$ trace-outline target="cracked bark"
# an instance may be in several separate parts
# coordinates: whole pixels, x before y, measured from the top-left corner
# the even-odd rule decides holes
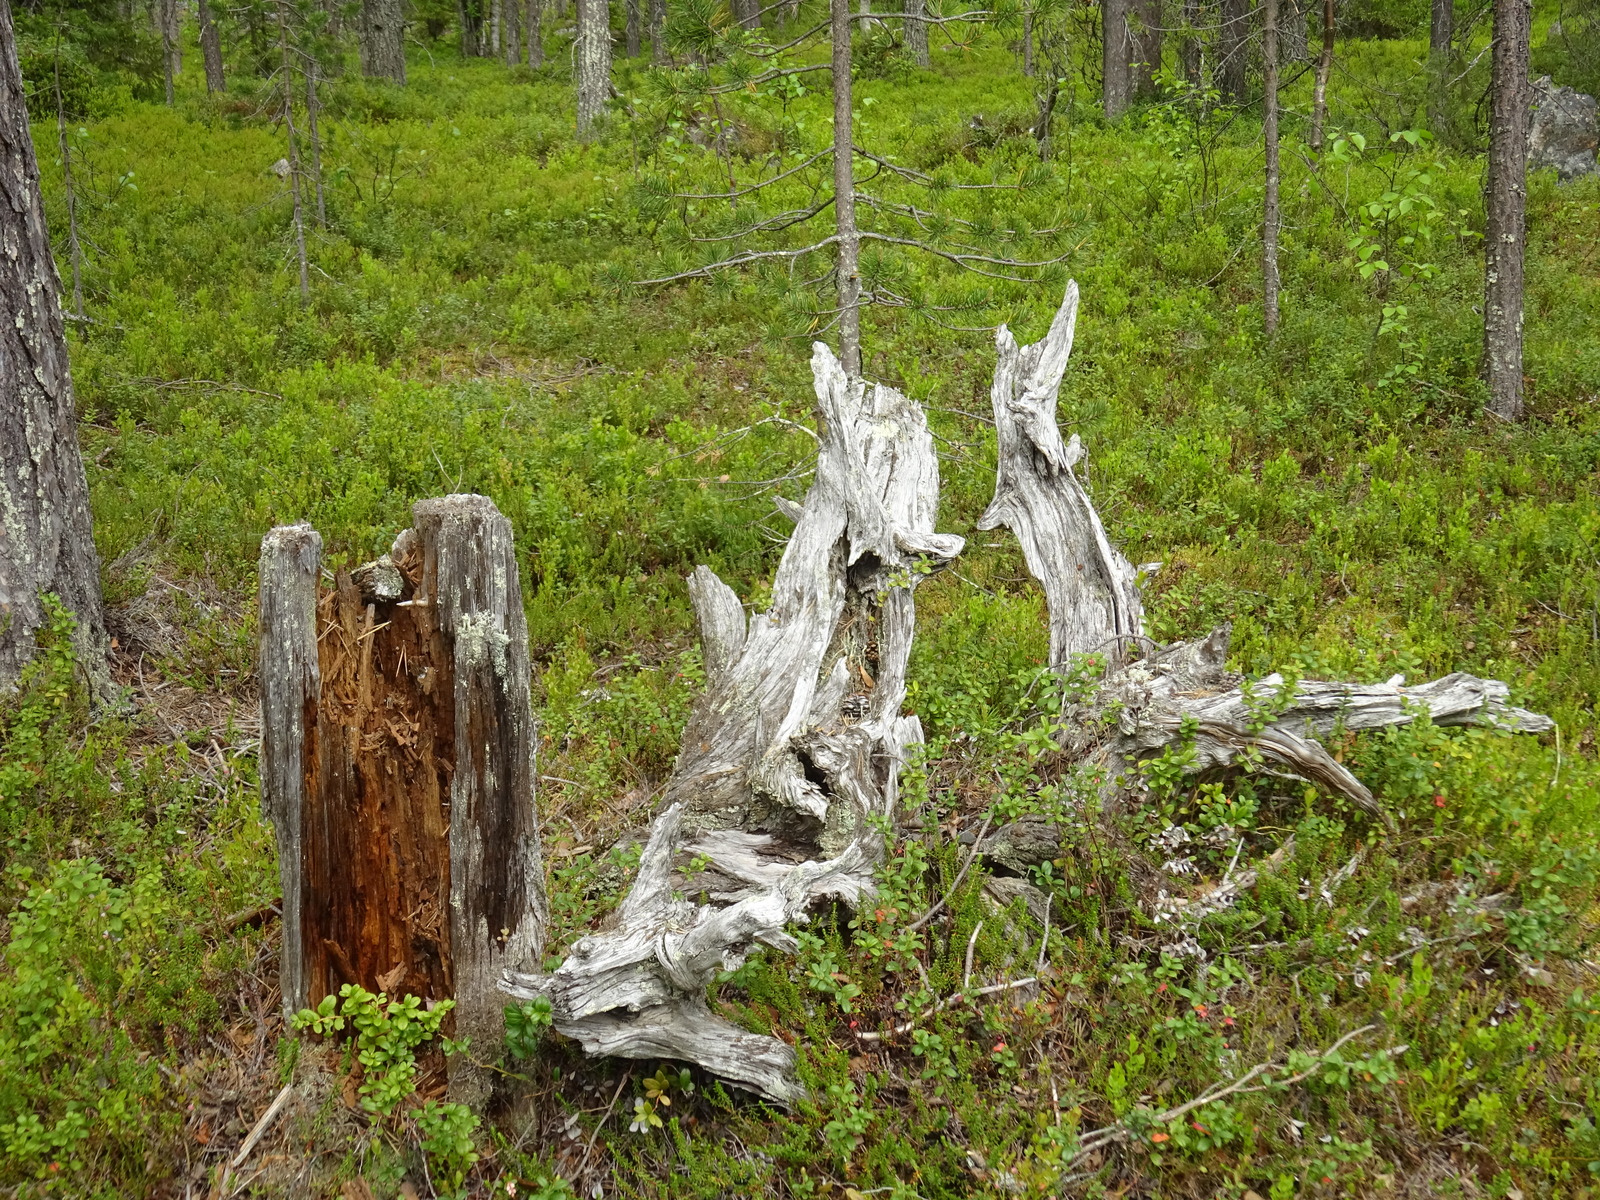
[[[78,442],[76,411],[61,304],[61,286],[52,256],[9,6],[0,5],[0,310],[8,315],[0,324],[0,690],[12,688],[35,651],[35,633],[48,620],[41,594],[52,592],[77,619],[74,647],[96,700],[107,700],[111,692],[99,575],[84,466]]]

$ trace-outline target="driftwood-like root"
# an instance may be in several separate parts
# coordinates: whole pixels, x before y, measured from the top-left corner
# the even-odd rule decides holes
[[[1286,681],[1276,673],[1248,687],[1225,667],[1230,633],[1225,626],[1195,641],[1162,648],[1145,635],[1136,571],[1111,543],[1074,468],[1084,455],[1076,436],[1064,445],[1056,425],[1057,396],[1070,353],[1078,302],[1078,288],[1071,282],[1048,335],[1038,344],[1020,347],[1004,325],[997,334],[998,358],[992,395],[999,450],[996,494],[979,528],[1005,524],[1017,534],[1030,570],[1041,583],[1050,611],[1052,665],[1060,670],[1074,654],[1100,654],[1108,664],[1105,680],[1064,739],[1064,749],[1098,775],[1103,800],[1112,808],[1138,803],[1144,794],[1138,764],[1175,747],[1185,774],[1212,773],[1244,763],[1260,771],[1308,781],[1350,800],[1386,823],[1393,823],[1365,786],[1321,744],[1333,734],[1405,725],[1424,713],[1439,725],[1480,724],[1524,733],[1553,729],[1550,718],[1510,706],[1506,684],[1459,673],[1411,687],[1399,675],[1380,685],[1304,680],[1285,696]]]
[[[509,973],[502,988],[516,998],[548,997],[557,1029],[598,1054],[688,1061],[782,1104],[805,1094],[794,1075],[794,1051],[779,1039],[740,1030],[708,1009],[703,993],[718,972],[737,967],[757,944],[792,953],[797,944],[785,928],[824,900],[854,903],[873,889],[873,871],[884,855],[881,823],[895,815],[899,764],[923,734],[915,717],[902,716],[918,581],[959,554],[963,539],[933,532],[938,498],[937,460],[921,409],[892,389],[848,378],[828,347],[818,343],[811,364],[822,423],[816,478],[802,505],[780,506],[796,523],[774,579],[772,608],[747,619],[735,592],[703,566],[688,583],[704,646],[708,685],[689,719],[680,756],[615,928],[581,939],[551,975]],[[709,901],[697,904],[675,895],[675,885]],[[692,887],[682,873],[693,863]]]

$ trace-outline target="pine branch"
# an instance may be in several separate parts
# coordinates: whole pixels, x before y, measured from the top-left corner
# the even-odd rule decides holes
[[[855,153],[904,178],[910,179],[929,187],[948,188],[952,190],[1020,190],[1023,185],[1020,181],[1014,184],[977,184],[945,183],[923,173],[900,166],[869,152],[858,146],[854,146]]]
[[[831,156],[833,148],[829,147],[813,155],[794,167],[770,179],[734,191],[711,194],[673,193],[671,198],[676,199],[705,200],[732,199],[761,190],[800,171],[824,157]]]

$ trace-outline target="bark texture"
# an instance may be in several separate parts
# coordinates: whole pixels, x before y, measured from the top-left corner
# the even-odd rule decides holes
[[[926,0],[905,0],[904,38],[906,47],[917,66],[925,69],[931,66],[928,32],[928,26],[924,19],[927,11]]]
[[[1454,47],[1454,0],[1431,0],[1428,68],[1429,78],[1429,119],[1431,128],[1437,137],[1444,137],[1449,133],[1448,82]]]
[[[542,28],[543,0],[527,0],[526,19],[527,62],[530,68],[538,68],[543,66],[545,60]]]
[[[359,50],[362,73],[368,77],[385,79],[399,85],[406,84],[406,65],[404,49],[404,17],[400,0],[362,0],[359,19]]]
[[[1045,592],[1051,619],[1052,665],[1059,671],[1073,654],[1104,653],[1109,666],[1097,691],[1068,722],[1062,748],[1097,784],[1111,810],[1140,802],[1144,790],[1138,764],[1172,747],[1185,746],[1184,773],[1197,775],[1224,770],[1245,759],[1254,769],[1308,781],[1354,802],[1383,821],[1389,820],[1369,790],[1324,748],[1323,741],[1336,733],[1407,724],[1425,709],[1437,724],[1482,724],[1518,732],[1544,732],[1554,727],[1549,718],[1509,706],[1506,684],[1457,673],[1410,688],[1398,676],[1379,686],[1304,680],[1289,693],[1281,676],[1272,675],[1248,687],[1225,667],[1230,632],[1224,627],[1197,641],[1160,647],[1144,634],[1135,571],[1111,544],[1085,490],[1070,470],[1082,455],[1076,436],[1064,446],[1054,421],[1057,395],[1071,346],[1078,299],[1076,284],[1071,284],[1048,335],[1038,344],[1019,348],[1002,325],[992,402],[1000,450],[996,496],[979,529],[1005,524],[1018,534],[1028,565]]]
[[[1132,94],[1132,78],[1131,59],[1133,47],[1130,19],[1133,9],[1133,0],[1102,0],[1102,102],[1106,120],[1118,121],[1128,108]]]
[[[287,1010],[313,1004],[348,981],[375,991],[455,999],[454,1034],[491,1048],[503,1038],[502,971],[537,966],[547,921],[534,801],[534,747],[525,623],[509,522],[482,496],[453,496],[416,504],[413,529],[401,533],[392,555],[337,579],[334,588],[317,596],[321,539],[306,525],[269,533],[262,550],[263,797],[277,833],[284,890],[283,993]],[[452,1092],[471,1101],[486,1095],[487,1078],[460,1057],[452,1063]]]
[[[48,619],[41,594],[52,592],[77,619],[75,649],[97,700],[109,698],[110,686],[97,554],[94,547],[85,471],[78,443],[76,412],[61,305],[61,286],[53,260],[9,5],[0,4],[0,309],[6,316],[0,323],[0,690],[11,688],[35,650],[35,633]]]
[[[1490,140],[1486,184],[1484,377],[1489,389],[1488,411],[1504,420],[1515,421],[1522,417],[1524,404],[1522,369],[1528,142],[1531,87],[1528,77],[1532,0],[1494,0],[1494,36],[1491,73]]]
[[[199,41],[203,59],[208,93],[219,94],[225,91],[225,77],[220,34],[212,14],[209,0],[198,0]]]
[[[1136,26],[1132,34],[1133,78],[1137,95],[1149,98],[1157,93],[1156,78],[1161,67],[1164,39],[1165,20],[1163,10],[1163,0],[1138,0]]]
[[[735,968],[756,943],[791,952],[796,944],[784,928],[824,899],[854,903],[872,890],[872,873],[884,850],[874,819],[895,816],[899,765],[908,746],[922,741],[919,722],[901,714],[914,624],[913,590],[922,577],[960,553],[962,538],[934,533],[938,491],[937,457],[921,409],[894,390],[849,376],[827,347],[818,342],[811,362],[823,427],[815,482],[801,505],[782,506],[796,523],[774,580],[772,609],[747,619],[736,595],[704,566],[689,579],[704,646],[709,683],[686,727],[682,750],[616,928],[580,940],[552,975],[510,975],[505,989],[517,998],[549,997],[558,1030],[581,1041],[589,1053],[687,1060],[782,1104],[805,1094],[793,1075],[794,1051],[781,1040],[736,1029],[707,1008],[704,989],[719,971]],[[701,868],[690,880],[674,874],[692,863]],[[674,898],[674,889],[703,899],[702,904]]]
[[[577,130],[581,139],[592,136],[594,124],[603,112],[610,94],[612,57],[609,0],[577,0],[577,43],[575,47],[577,102]]]
[[[1249,44],[1249,16],[1252,0],[1221,0],[1221,12],[1218,42],[1218,87],[1223,101],[1235,105],[1244,104],[1248,98],[1247,72]]]
[[[1327,90],[1335,48],[1336,19],[1335,0],[1324,0],[1322,16],[1322,42],[1314,78],[1313,93],[1313,106],[1309,144],[1311,150],[1320,152],[1323,144],[1327,107]]]

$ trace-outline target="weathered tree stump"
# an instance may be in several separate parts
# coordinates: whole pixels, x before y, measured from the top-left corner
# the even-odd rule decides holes
[[[885,847],[873,818],[894,818],[899,768],[907,747],[923,738],[917,718],[901,715],[914,622],[913,590],[923,577],[960,553],[962,538],[934,533],[938,494],[937,460],[921,409],[894,390],[848,378],[830,349],[818,342],[811,362],[822,422],[816,478],[802,505],[779,504],[796,524],[774,579],[772,608],[748,619],[734,592],[703,565],[688,580],[706,654],[708,686],[689,719],[679,759],[615,928],[581,939],[554,974],[510,973],[504,989],[514,997],[549,997],[556,1027],[593,1054],[683,1059],[782,1104],[802,1097],[790,1045],[739,1029],[709,1010],[704,991],[718,972],[738,966],[756,943],[791,952],[797,944],[786,928],[826,898],[853,902],[870,889]],[[693,860],[698,868],[691,891],[709,900],[701,905],[674,896],[675,874]]]
[[[307,525],[278,527],[263,540],[260,562],[263,804],[276,830],[284,898],[281,985],[285,1010],[292,1013],[353,982],[369,990],[455,1000],[454,1033],[491,1058],[503,1037],[503,1000],[496,987],[504,970],[537,968],[547,920],[535,805],[535,747],[526,628],[510,525],[486,497],[455,495],[416,504],[413,529],[401,532],[390,555],[350,572],[339,571],[332,589],[320,589],[322,538]],[[460,1055],[451,1063],[451,1092],[469,1100],[482,1098],[488,1080]]]
[[[1050,615],[1052,667],[1059,670],[1075,655],[1102,654],[1108,669],[1093,701],[1083,707],[1063,738],[1065,750],[1099,778],[1101,796],[1112,808],[1138,803],[1144,793],[1137,763],[1185,740],[1193,750],[1183,767],[1190,774],[1217,772],[1247,758],[1257,770],[1312,782],[1389,821],[1368,789],[1324,749],[1320,740],[1339,730],[1356,731],[1406,724],[1425,711],[1436,724],[1485,724],[1525,733],[1552,729],[1550,718],[1510,706],[1506,684],[1459,673],[1409,688],[1401,676],[1377,685],[1303,680],[1287,695],[1283,677],[1271,674],[1246,692],[1241,677],[1226,670],[1230,629],[1223,627],[1198,640],[1161,647],[1145,634],[1136,571],[1111,543],[1089,497],[1073,470],[1084,454],[1076,434],[1064,445],[1056,424],[1057,397],[1072,345],[1078,301],[1077,284],[1069,283],[1062,306],[1043,341],[1021,348],[1003,325],[997,333],[998,361],[991,395],[998,436],[999,458],[995,498],[978,527],[1009,526],[1018,536],[1029,568],[1044,590]]]

